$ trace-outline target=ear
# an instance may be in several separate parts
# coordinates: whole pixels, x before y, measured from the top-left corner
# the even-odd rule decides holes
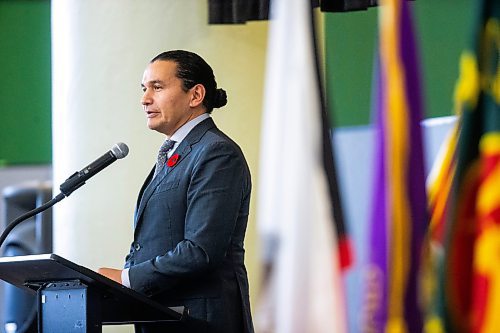
[[[189,105],[192,107],[197,107],[201,105],[202,105],[206,92],[205,87],[201,84],[197,84],[191,88],[191,94],[192,92],[191,100]]]

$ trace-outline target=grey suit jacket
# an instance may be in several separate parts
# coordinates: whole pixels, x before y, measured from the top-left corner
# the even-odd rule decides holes
[[[167,306],[184,305],[190,310],[189,321],[179,328],[184,332],[254,332],[250,312],[248,279],[244,263],[244,238],[248,220],[251,183],[249,169],[240,148],[216,127],[210,117],[197,125],[180,144],[174,154],[178,159],[175,165],[166,167],[152,180],[153,169],[140,192],[136,209],[134,239],[124,267],[130,268],[129,273],[131,288],[144,294]],[[137,330],[143,332],[171,332],[172,327],[167,324],[137,326]]]

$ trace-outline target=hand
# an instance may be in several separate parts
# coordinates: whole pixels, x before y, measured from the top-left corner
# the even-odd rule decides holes
[[[97,272],[102,275],[106,276],[106,277],[119,283],[122,284],[121,276],[122,270],[118,269],[108,268],[103,267],[105,268],[99,268]]]

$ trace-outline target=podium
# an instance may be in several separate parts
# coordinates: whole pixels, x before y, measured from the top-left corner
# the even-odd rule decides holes
[[[55,254],[34,255],[0,258],[0,279],[31,292],[36,293],[38,305],[38,331],[45,333],[95,333],[102,332],[102,325],[111,325],[154,322],[176,322],[184,320],[187,316],[187,310],[183,307],[165,307],[143,295],[130,289],[87,268],[78,265]]]

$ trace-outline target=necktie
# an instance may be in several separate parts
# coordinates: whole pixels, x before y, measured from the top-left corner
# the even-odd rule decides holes
[[[165,163],[167,159],[168,152],[172,149],[175,143],[175,141],[171,140],[166,140],[162,145],[160,148],[158,155],[156,166],[155,168],[154,177],[160,172],[165,165]]]

